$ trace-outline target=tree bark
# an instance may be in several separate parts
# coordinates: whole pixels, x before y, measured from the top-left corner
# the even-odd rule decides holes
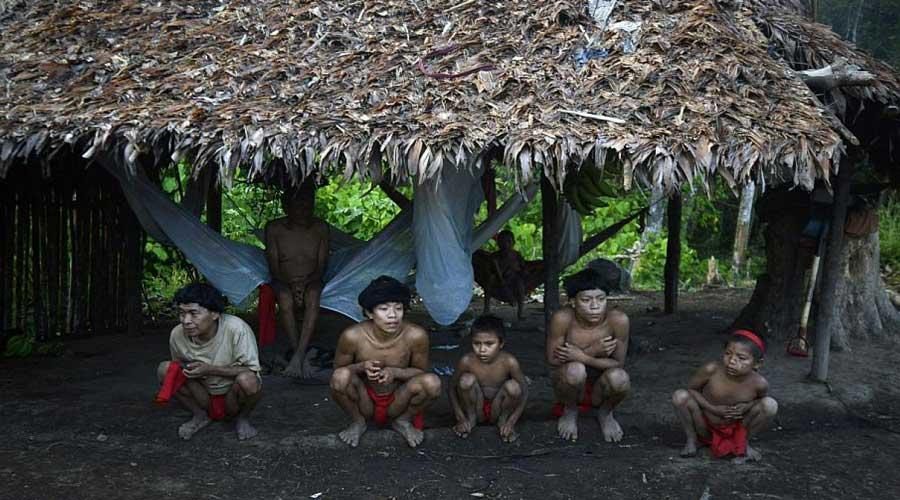
[[[666,258],[664,272],[665,292],[665,314],[671,314],[677,312],[679,278],[681,251],[681,224],[682,198],[680,193],[675,193],[669,200],[667,209],[668,221],[668,234]]]
[[[745,257],[749,239],[752,219],[753,205],[755,194],[755,183],[751,181],[745,185],[742,191],[737,220],[734,241],[732,269],[733,282],[737,284],[744,275],[744,267]]]
[[[831,65],[821,68],[796,72],[802,81],[815,92],[823,93],[844,86],[864,86],[874,84],[877,80],[875,74],[862,70],[858,66],[851,64],[844,58],[838,57]]]
[[[558,250],[557,246],[560,234],[559,225],[559,204],[558,195],[549,179],[543,175],[541,182],[542,210],[542,249],[544,264],[544,300],[545,328],[549,328],[551,315],[560,307],[559,296],[559,273],[560,269]]]

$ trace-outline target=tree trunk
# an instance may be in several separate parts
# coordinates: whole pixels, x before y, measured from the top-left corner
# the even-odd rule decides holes
[[[677,306],[681,250],[681,226],[682,198],[680,193],[675,193],[669,200],[667,209],[668,219],[668,234],[666,260],[664,270],[665,294],[665,314],[671,314],[677,312]]]
[[[815,242],[811,239],[802,238],[801,233],[810,215],[811,201],[807,192],[777,188],[768,190],[757,204],[756,211],[762,224],[766,247],[766,272],[759,277],[751,299],[735,320],[731,327],[752,329],[772,340],[782,341],[792,337],[797,333],[804,297],[805,278],[811,265]],[[843,279],[841,284],[835,291],[834,309],[837,320],[833,326],[831,344],[833,348],[849,348],[852,338],[883,336],[900,331],[900,315],[890,302],[880,275],[879,236],[877,231],[861,238],[849,238],[841,253],[838,268]],[[814,300],[812,318],[816,318],[821,302],[822,275]],[[813,322],[809,328],[812,340],[817,328]],[[824,274],[827,263],[823,260],[820,274]],[[844,229],[832,227],[831,231]]]
[[[744,186],[742,191],[735,232],[733,252],[732,270],[733,282],[738,283],[744,276],[744,265],[746,252],[751,228],[753,203],[755,196],[755,183],[751,181]]]
[[[558,195],[549,179],[544,176],[541,181],[542,211],[542,249],[544,264],[544,298],[545,328],[549,328],[550,320],[553,313],[559,309],[559,272],[558,243],[560,235],[559,224],[559,204]]]

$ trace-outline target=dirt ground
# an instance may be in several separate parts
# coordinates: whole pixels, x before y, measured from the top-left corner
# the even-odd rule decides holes
[[[659,294],[633,294],[615,302],[631,316],[635,348],[628,361],[634,392],[617,413],[626,435],[620,444],[604,443],[595,420],[582,418],[578,443],[559,442],[549,413],[552,397],[543,361],[543,315],[540,304],[531,304],[526,321],[512,327],[506,346],[519,357],[531,382],[531,398],[520,428],[521,438],[516,444],[501,444],[493,427],[481,427],[466,441],[451,434],[449,406],[445,396],[427,415],[426,442],[417,450],[408,449],[392,431],[370,429],[357,450],[346,449],[334,436],[346,422],[324,387],[275,376],[264,377],[264,397],[253,419],[261,435],[249,442],[238,442],[229,424],[213,424],[187,443],[178,439],[175,429],[189,414],[175,405],[159,409],[152,404],[156,364],[166,356],[168,325],[145,329],[144,336],[104,335],[70,341],[63,357],[2,361],[0,377],[0,499],[113,499],[464,498],[508,498],[711,499],[898,498],[900,454],[900,375],[896,367],[897,344],[882,342],[857,345],[852,352],[833,354],[830,387],[805,381],[810,361],[783,356],[783,346],[773,345],[763,370],[781,407],[776,425],[755,442],[764,455],[763,462],[740,466],[706,456],[684,460],[677,455],[684,440],[671,412],[670,395],[703,360],[715,358],[721,350],[721,333],[749,297],[749,290],[709,290],[681,296],[681,310],[676,316],[661,315]],[[460,344],[462,330],[432,328],[432,346]],[[318,343],[333,344],[343,321],[330,315],[324,319]],[[452,365],[461,350],[433,350],[433,366]],[[515,316],[509,307],[496,309],[505,319]],[[412,315],[428,326],[420,310]],[[474,301],[471,312],[480,312],[480,301]]]

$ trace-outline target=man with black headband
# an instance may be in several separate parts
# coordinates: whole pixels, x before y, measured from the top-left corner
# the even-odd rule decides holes
[[[386,426],[389,422],[394,430],[401,434],[411,447],[417,447],[423,440],[423,412],[441,393],[441,382],[437,376],[428,372],[429,360],[429,339],[426,331],[420,326],[404,321],[404,313],[409,309],[410,289],[392,277],[382,276],[372,281],[358,296],[359,303],[368,319],[344,330],[340,336],[334,361],[335,368],[330,384],[333,398],[352,419],[351,424],[338,435],[340,439],[352,447],[357,446],[370,418],[379,426]]]
[[[546,356],[551,369],[551,376],[557,401],[553,412],[558,418],[558,433],[561,439],[575,441],[578,435],[577,419],[580,412],[587,412],[593,407],[598,409],[597,417],[605,440],[617,442],[623,437],[622,429],[613,416],[613,410],[627,395],[630,390],[629,375],[623,370],[629,338],[629,319],[623,311],[607,309],[607,296],[608,286],[598,272],[592,269],[586,269],[569,277],[564,284],[570,304],[554,313],[551,319],[546,346]]]

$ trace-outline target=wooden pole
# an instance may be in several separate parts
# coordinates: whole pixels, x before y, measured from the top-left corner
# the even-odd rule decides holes
[[[664,288],[665,314],[672,314],[676,312],[677,308],[681,247],[681,224],[682,198],[680,193],[676,193],[669,198],[667,210],[667,216],[668,234],[666,259],[664,271]]]
[[[550,320],[553,313],[559,309],[559,268],[558,241],[560,236],[559,225],[559,204],[558,195],[549,179],[543,175],[541,182],[542,210],[542,249],[544,264],[544,300],[545,328],[549,328]]]
[[[12,245],[15,207],[11,191],[7,188],[8,182],[0,181],[0,329],[5,330],[11,326],[12,310],[11,302],[12,294],[13,261],[10,249]]]
[[[221,184],[217,182],[215,178],[210,180],[207,198],[206,211],[207,209],[207,223],[210,228],[221,234],[222,230],[222,193]]]
[[[27,194],[22,191],[17,191],[17,211],[18,215],[17,222],[16,263],[16,314],[15,323],[18,328],[24,329],[25,325],[26,308],[25,306],[26,302],[25,295],[27,290],[26,285],[28,254],[28,242],[30,233],[29,218],[30,207]]]
[[[42,340],[46,337],[46,331],[44,323],[44,303],[42,295],[41,278],[42,274],[41,257],[42,250],[41,241],[41,197],[40,190],[36,190],[32,193],[31,202],[32,206],[31,213],[31,287],[33,314],[33,320],[37,339]]]
[[[836,294],[839,282],[843,279],[841,264],[841,257],[845,246],[844,229],[850,197],[850,186],[855,164],[852,159],[845,156],[841,164],[835,183],[835,191],[832,217],[823,266],[821,286],[819,292],[820,302],[817,309],[815,325],[815,343],[812,367],[810,375],[812,379],[823,382],[827,381],[831,338],[834,326],[838,320],[836,313],[837,309]]]
[[[124,221],[125,237],[124,261],[125,266],[124,291],[126,298],[126,314],[127,334],[132,335],[140,335],[142,328],[141,277],[143,258],[143,231],[136,217],[129,207],[122,207]]]

